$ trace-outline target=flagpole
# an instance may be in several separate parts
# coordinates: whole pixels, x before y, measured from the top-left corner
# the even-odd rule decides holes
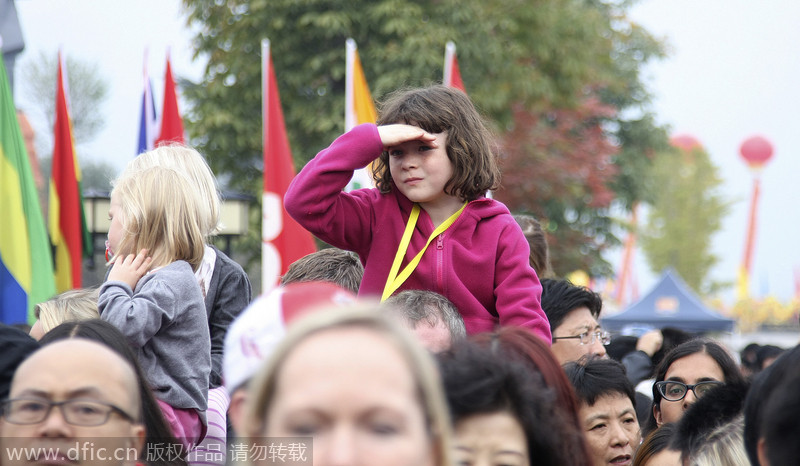
[[[359,124],[368,122],[375,123],[377,118],[374,106],[358,55],[356,43],[352,38],[347,38],[346,43],[346,70],[345,93],[345,111],[344,120],[346,133]],[[355,171],[344,191],[349,191],[373,186],[372,171],[372,163],[369,166]]]
[[[443,81],[444,86],[452,86],[452,67],[453,61],[455,54],[456,49],[455,45],[451,40],[446,43],[445,51]]]
[[[345,95],[345,132],[349,131],[356,126],[356,113],[354,105],[355,97],[355,88],[354,84],[355,78],[354,74],[355,62],[355,56],[357,49],[356,42],[351,38],[346,39],[346,72]]]
[[[267,181],[267,170],[271,169],[267,165],[269,142],[269,87],[270,65],[270,42],[267,38],[261,41],[262,61],[262,140],[264,155],[262,205],[262,294],[266,293],[275,286],[275,277],[279,272],[275,270],[273,266],[277,252],[271,242],[278,235],[270,231],[269,199]]]

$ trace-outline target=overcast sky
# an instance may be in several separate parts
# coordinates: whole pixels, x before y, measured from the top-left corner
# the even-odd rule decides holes
[[[670,44],[670,56],[645,70],[646,79],[655,97],[654,106],[660,122],[671,126],[674,134],[693,134],[705,146],[725,182],[721,193],[735,204],[713,242],[713,251],[723,259],[712,273],[716,280],[735,281],[737,268],[742,259],[752,176],[739,154],[740,143],[752,135],[762,135],[774,143],[775,157],[762,173],[762,191],[751,290],[756,298],[770,293],[786,301],[794,294],[794,269],[800,265],[799,229],[800,209],[795,204],[800,162],[798,105],[800,97],[800,3],[796,0],[642,0],[631,12],[633,19]],[[55,54],[59,46],[69,55],[98,64],[100,75],[110,83],[109,99],[102,111],[107,115],[107,125],[94,144],[79,148],[83,157],[106,160],[120,169],[135,153],[142,83],[144,49],[159,108],[162,94],[166,51],[170,50],[174,74],[194,80],[201,79],[203,63],[192,58],[191,37],[178,0],[143,0],[121,2],[100,0],[17,0],[17,6],[27,47],[17,62],[15,98],[22,109],[29,104],[23,94],[20,70],[41,52]],[[639,254],[635,265],[640,292],[645,292],[656,279]],[[735,296],[733,288],[722,296],[730,304]]]
[[[718,280],[735,281],[737,269],[742,260],[753,175],[740,157],[739,148],[744,140],[754,135],[762,135],[774,144],[773,160],[761,172],[762,185],[750,292],[758,298],[770,294],[788,301],[794,294],[794,269],[800,266],[800,208],[796,205],[798,177],[800,173],[800,119],[797,115],[800,91],[800,3],[795,0],[770,0],[755,2],[748,0],[643,0],[632,10],[632,17],[657,36],[665,38],[671,46],[670,57],[647,68],[650,86],[656,97],[655,106],[660,122],[671,125],[674,134],[693,134],[704,145],[724,180],[723,195],[735,203],[730,214],[725,218],[721,232],[714,237],[713,250],[723,261],[712,273]],[[731,289],[724,297],[728,304],[734,300],[735,294]],[[646,265],[640,264],[639,271],[646,272]]]

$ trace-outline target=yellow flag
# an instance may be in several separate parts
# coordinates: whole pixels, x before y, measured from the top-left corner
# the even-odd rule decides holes
[[[742,264],[739,269],[738,273],[737,282],[737,297],[740,301],[746,299],[750,297],[749,288],[749,276],[748,272]]]

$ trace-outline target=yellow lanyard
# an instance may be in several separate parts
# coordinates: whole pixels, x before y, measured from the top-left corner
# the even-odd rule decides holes
[[[460,209],[453,214],[433,231],[428,239],[426,244],[419,252],[398,275],[398,271],[409,246],[411,237],[420,213],[420,208],[419,204],[414,204],[406,227],[385,285],[381,301],[385,300],[397,290],[413,272],[427,248],[434,238],[438,236],[448,229],[457,219],[465,209],[467,203],[465,202]]]

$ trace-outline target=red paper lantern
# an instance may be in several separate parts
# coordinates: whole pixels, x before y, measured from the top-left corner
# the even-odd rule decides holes
[[[699,140],[693,136],[688,134],[683,134],[674,136],[670,139],[670,143],[672,146],[685,151],[691,151],[696,150],[704,148],[703,147]]]
[[[760,136],[755,136],[749,138],[743,142],[740,148],[740,153],[742,157],[751,169],[758,169],[762,167],[773,157],[773,146],[768,140]]]

